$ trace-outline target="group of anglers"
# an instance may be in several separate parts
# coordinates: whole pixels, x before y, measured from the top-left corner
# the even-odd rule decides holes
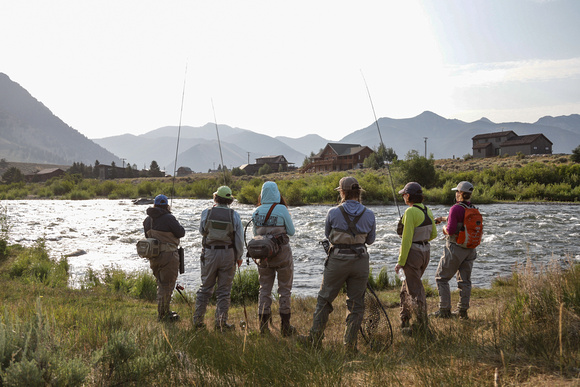
[[[427,308],[424,289],[421,279],[430,259],[430,241],[437,236],[436,223],[448,222],[442,231],[446,236],[445,250],[436,273],[436,280],[439,292],[439,310],[431,316],[443,318],[452,318],[449,281],[456,273],[460,296],[457,314],[462,318],[467,318],[471,289],[471,272],[476,255],[474,244],[466,248],[464,220],[468,209],[474,208],[470,202],[473,184],[463,181],[455,189],[457,203],[451,207],[448,217],[434,218],[432,212],[423,203],[422,188],[417,182],[410,182],[400,191],[408,207],[400,221],[401,246],[395,270],[405,274],[400,293],[401,300],[400,315],[402,332],[411,334],[414,329],[422,329],[427,323]],[[336,189],[340,196],[340,204],[328,210],[325,223],[325,235],[330,243],[324,265],[323,276],[311,327],[308,335],[298,337],[305,343],[319,345],[323,338],[329,315],[333,311],[332,303],[346,283],[348,313],[343,342],[348,349],[356,350],[357,336],[364,317],[364,297],[369,274],[369,255],[366,248],[376,239],[376,222],[374,212],[361,203],[361,196],[364,191],[355,178],[349,176],[341,179]],[[202,211],[199,228],[202,235],[201,284],[196,294],[193,326],[201,330],[206,327],[204,319],[208,303],[215,289],[217,302],[215,314],[215,329],[222,331],[234,330],[236,326],[228,324],[231,289],[236,268],[243,264],[244,230],[239,213],[229,207],[234,199],[230,188],[222,185],[214,194],[214,205]],[[286,203],[275,182],[267,181],[262,186],[257,209],[252,213],[253,236],[271,236],[278,244],[277,254],[267,259],[256,259],[259,277],[259,290],[258,311],[261,333],[267,333],[272,316],[272,291],[275,279],[278,278],[279,311],[282,337],[297,336],[297,329],[290,324],[291,312],[291,295],[294,267],[289,239],[296,231]],[[166,195],[158,195],[154,201],[154,206],[147,209],[147,218],[143,221],[145,236],[159,240],[161,247],[158,256],[150,259],[150,266],[157,281],[158,319],[174,321],[180,317],[169,309],[179,270],[178,240],[185,235],[185,230],[171,213]],[[409,323],[414,315],[416,321]]]

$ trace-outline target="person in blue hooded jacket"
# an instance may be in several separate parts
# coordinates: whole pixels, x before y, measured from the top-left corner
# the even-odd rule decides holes
[[[325,234],[331,244],[324,267],[322,284],[318,294],[316,307],[313,318],[313,323],[308,336],[301,337],[302,341],[318,346],[323,338],[329,315],[333,310],[332,303],[346,282],[347,291],[347,307],[349,312],[346,321],[346,327],[343,342],[347,350],[356,351],[357,337],[364,315],[364,295],[367,285],[369,273],[369,257],[366,246],[374,242],[376,235],[376,222],[374,213],[361,203],[361,195],[363,191],[356,179],[349,176],[341,179],[337,188],[340,194],[340,204],[328,211],[325,224]]]
[[[294,225],[284,199],[281,195],[276,182],[268,181],[263,184],[257,208],[252,215],[254,235],[276,235],[280,245],[280,250],[277,255],[266,260],[256,260],[258,267],[260,289],[259,293],[258,310],[260,322],[260,333],[266,333],[270,331],[268,325],[271,319],[272,289],[277,274],[278,280],[279,310],[281,321],[281,333],[285,338],[296,334],[296,329],[290,324],[291,312],[291,294],[294,270],[293,259],[288,237],[294,235],[295,231]]]

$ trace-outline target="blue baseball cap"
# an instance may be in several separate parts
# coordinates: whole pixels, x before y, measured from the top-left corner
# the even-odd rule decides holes
[[[154,205],[168,205],[168,199],[166,195],[160,194],[161,195],[157,195],[154,200]]]

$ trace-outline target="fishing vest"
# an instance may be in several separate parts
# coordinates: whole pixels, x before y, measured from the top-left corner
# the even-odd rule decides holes
[[[352,221],[344,209],[342,205],[338,206],[348,226],[347,230],[336,228],[332,228],[329,236],[329,240],[334,247],[340,247],[348,245],[362,245],[364,246],[368,233],[359,232],[356,227],[356,225],[366,210],[366,208],[357,216]]]
[[[422,208],[414,204],[413,207],[417,208],[423,212],[425,217],[423,222],[419,226],[415,228],[413,237],[412,242],[417,243],[425,243],[429,242],[431,236],[432,228],[433,223],[431,219],[428,215],[427,207]]]
[[[478,209],[472,205],[468,205],[462,202],[457,203],[465,209],[465,213],[463,222],[458,222],[457,227],[457,233],[448,237],[450,241],[462,247],[472,249],[477,247],[481,242],[483,234],[483,221],[482,216]]]
[[[233,216],[234,210],[229,208],[215,206],[209,209],[204,227],[203,240],[202,242],[203,246],[229,245],[233,244],[234,238],[234,223]]]

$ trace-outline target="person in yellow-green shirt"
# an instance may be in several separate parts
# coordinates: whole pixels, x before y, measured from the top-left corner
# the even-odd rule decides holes
[[[412,333],[410,322],[412,315],[416,315],[418,329],[427,327],[427,310],[425,290],[421,278],[425,271],[430,260],[430,241],[437,237],[437,230],[432,212],[423,203],[422,187],[417,182],[410,182],[398,193],[403,195],[403,199],[408,206],[401,220],[403,227],[401,237],[402,239],[397,263],[394,270],[401,275],[400,270],[404,272],[404,278],[400,292],[400,311],[401,327],[404,333]]]

